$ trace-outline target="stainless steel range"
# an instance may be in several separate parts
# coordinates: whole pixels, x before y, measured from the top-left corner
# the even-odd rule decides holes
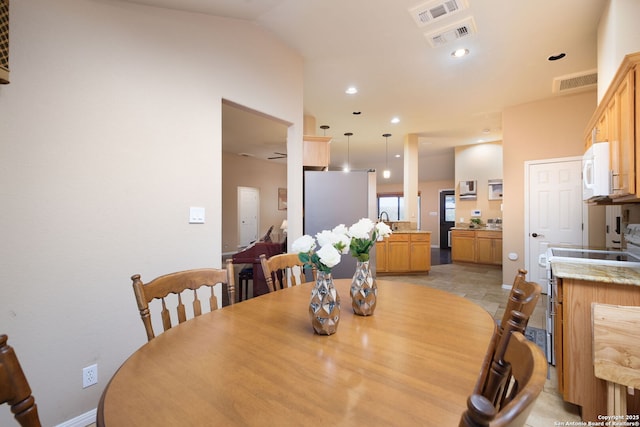
[[[553,273],[552,262],[587,263],[593,265],[606,265],[634,267],[640,268],[640,224],[629,224],[625,229],[623,236],[623,250],[600,250],[561,246],[551,247],[541,256],[539,261],[540,265],[546,268],[548,285],[547,289],[548,301],[546,309],[547,355],[548,362],[555,365],[555,353],[553,335],[555,319],[556,285]]]

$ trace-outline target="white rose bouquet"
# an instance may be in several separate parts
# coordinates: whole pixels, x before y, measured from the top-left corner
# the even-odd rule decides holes
[[[348,253],[350,245],[350,240],[346,233],[346,227],[340,224],[331,231],[327,230],[322,231],[316,234],[315,238],[308,235],[304,235],[294,241],[292,245],[292,251],[297,253],[300,260],[306,265],[311,265],[326,273],[330,273],[332,268],[340,262],[342,253]],[[321,247],[317,251],[316,247]]]
[[[385,237],[388,237],[392,232],[390,227],[382,221],[375,223],[368,218],[363,218],[347,229],[347,234],[350,238],[350,243],[349,248],[351,255],[359,261],[369,261],[369,252],[371,248],[377,240],[381,240]]]

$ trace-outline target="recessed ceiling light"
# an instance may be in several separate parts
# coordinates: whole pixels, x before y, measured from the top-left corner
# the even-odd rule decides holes
[[[400,119],[398,117],[394,117],[391,119],[391,123],[396,124],[400,122]]]
[[[396,158],[400,158],[402,156],[400,154],[396,154],[395,156]]]
[[[358,92],[357,88],[352,86],[353,87],[349,87],[345,92],[345,93],[350,94],[356,94]]]
[[[469,50],[468,49],[464,49],[460,48],[462,49],[458,49],[451,53],[451,56],[458,58],[465,56],[469,54]]]
[[[564,53],[560,53],[558,54],[552,55],[548,57],[548,61],[556,61],[564,58],[567,55]]]

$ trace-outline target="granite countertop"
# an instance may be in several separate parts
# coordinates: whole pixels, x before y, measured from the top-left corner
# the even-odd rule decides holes
[[[502,228],[491,228],[484,226],[477,227],[461,226],[456,226],[451,228],[453,230],[459,230],[480,231],[495,231],[502,232]]]
[[[620,266],[584,263],[576,263],[557,261],[551,261],[553,273],[554,276],[567,279],[575,279],[615,284],[635,285],[640,287],[640,268]]]

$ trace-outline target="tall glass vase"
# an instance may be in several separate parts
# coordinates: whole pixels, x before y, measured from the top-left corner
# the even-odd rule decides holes
[[[314,330],[317,334],[324,335],[329,335],[334,334],[337,330],[340,318],[340,298],[334,285],[331,273],[326,273],[318,270],[315,285],[312,290],[309,308],[309,313]]]
[[[376,306],[377,298],[377,285],[371,271],[369,261],[357,261],[356,268],[352,281],[350,292],[352,299],[352,307],[356,315],[368,316],[373,314]]]

